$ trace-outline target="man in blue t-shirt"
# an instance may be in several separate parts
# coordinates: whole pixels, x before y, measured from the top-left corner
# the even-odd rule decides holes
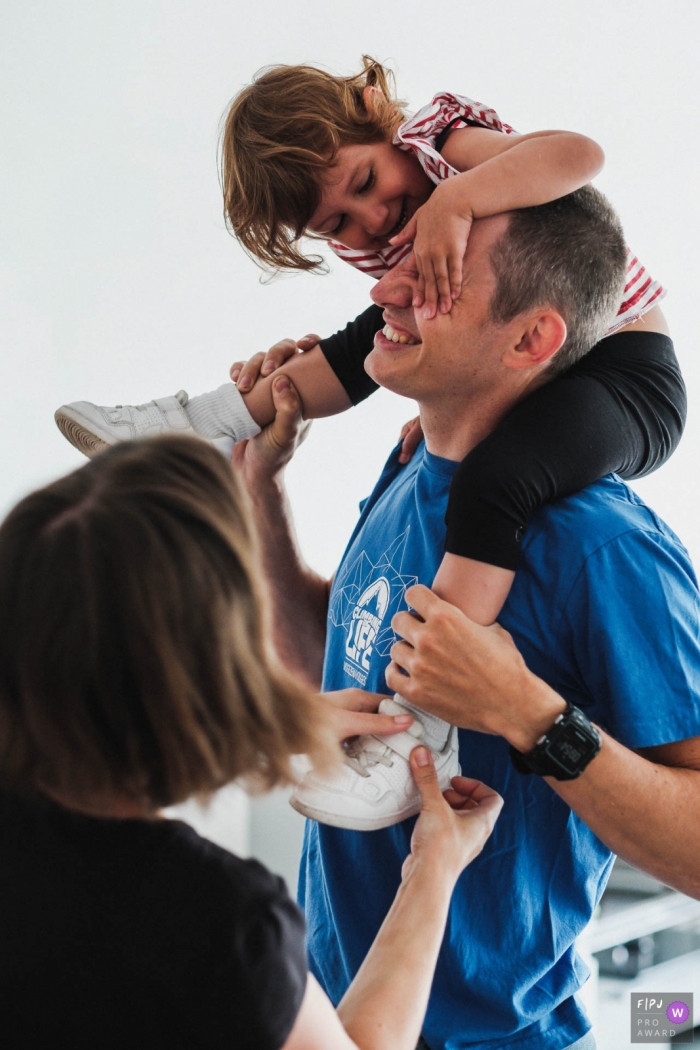
[[[363,595],[375,594],[372,651],[363,663],[364,689],[381,693],[399,690],[422,707],[460,726],[460,761],[464,772],[496,788],[506,801],[490,842],[457,884],[423,1032],[429,1050],[568,1050],[592,1047],[588,1021],[573,995],[588,975],[573,946],[599,900],[612,863],[612,850],[683,891],[700,895],[697,860],[700,844],[700,601],[693,569],[678,539],[614,475],[537,513],[525,537],[520,568],[500,620],[517,645],[500,629],[479,628],[420,586],[408,594],[425,623],[403,611],[410,586],[431,583],[443,555],[448,487],[458,463],[526,393],[548,380],[555,355],[581,337],[579,320],[566,298],[558,308],[539,300],[506,323],[494,323],[490,306],[500,290],[492,259],[511,235],[511,216],[503,215],[474,222],[465,258],[463,292],[449,313],[428,321],[411,307],[419,277],[411,258],[381,279],[371,293],[401,344],[378,333],[366,369],[382,386],[418,400],[426,445],[403,467],[394,452],[361,515],[330,590],[295,554],[283,507],[279,472],[291,454],[300,415],[298,397],[283,377],[274,389],[278,418],[239,458],[256,510],[275,598],[278,646],[314,681],[324,646],[323,689],[351,688],[358,680],[347,654],[347,617]],[[364,834],[308,822],[300,880],[312,970],[337,1003],[362,962],[395,894],[413,825],[412,820]],[[570,700],[601,728],[602,749],[577,780],[565,782],[516,771],[508,746],[527,754],[567,708]],[[583,262],[572,263],[573,284]]]

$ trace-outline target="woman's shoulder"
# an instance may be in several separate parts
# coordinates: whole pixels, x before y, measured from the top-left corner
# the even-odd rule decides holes
[[[88,862],[104,883],[118,882],[125,897],[130,897],[130,887],[137,886],[139,901],[163,900],[173,908],[186,907],[188,901],[201,900],[200,918],[205,907],[212,914],[220,913],[222,908],[246,913],[274,902],[288,903],[294,909],[283,881],[255,860],[239,857],[201,836],[189,825],[179,819],[105,819],[74,812],[33,794],[12,790],[0,790],[0,840],[4,866],[25,870],[28,858],[60,857],[67,878],[77,877]],[[39,880],[45,865],[30,865],[33,876]]]
[[[0,792],[0,876],[9,890],[0,902],[0,924],[15,931],[9,957],[21,957],[35,941],[25,931],[41,929],[44,951],[60,953],[66,973],[79,972],[86,957],[94,961],[98,995],[105,991],[99,975],[117,970],[140,986],[158,990],[156,999],[175,1004],[184,995],[201,1020],[201,1045],[221,1045],[216,1032],[237,1032],[241,1048],[275,1048],[283,1045],[298,1013],[307,980],[304,922],[283,881],[254,859],[239,857],[205,839],[183,821],[168,819],[102,820],[68,811],[45,801]],[[58,930],[72,930],[72,940],[66,945]],[[37,967],[37,959],[27,958],[27,967]]]
[[[197,922],[197,935],[201,936],[212,917],[217,925],[205,936],[219,961],[217,969],[225,976],[226,995],[235,999],[235,1016],[245,1016],[246,1034],[245,1045],[280,1046],[285,1042],[297,1016],[306,989],[307,975],[305,924],[300,910],[290,897],[284,882],[255,859],[239,857],[200,836],[189,826],[173,820],[168,831],[178,849],[187,855],[189,867],[197,872],[196,884],[199,904],[208,913]]]
[[[288,893],[285,882],[254,858],[244,858],[203,837],[189,825],[178,819],[163,821],[159,829],[162,840],[163,860],[169,865],[176,863],[183,872],[188,870],[198,883],[206,883],[211,891],[218,889],[228,897],[231,890],[235,890],[235,901],[240,910],[247,912],[252,908],[276,901],[289,903],[296,909]]]

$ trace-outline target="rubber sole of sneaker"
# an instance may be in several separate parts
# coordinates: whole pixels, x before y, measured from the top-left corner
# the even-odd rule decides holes
[[[290,800],[290,805],[302,815],[322,824],[346,830],[365,831],[373,831],[392,826],[418,814],[421,808],[420,802],[404,811],[380,818],[366,819],[360,818],[344,817],[305,805],[293,797]]]
[[[67,409],[58,409],[54,416],[56,424],[63,435],[75,448],[89,458],[93,458],[113,443],[105,440],[92,430],[88,429],[80,420]]]

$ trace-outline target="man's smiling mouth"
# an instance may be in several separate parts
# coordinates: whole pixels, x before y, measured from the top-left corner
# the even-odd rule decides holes
[[[382,331],[382,333],[386,339],[395,343],[415,345],[419,342],[406,334],[395,331],[389,323],[386,323]]]

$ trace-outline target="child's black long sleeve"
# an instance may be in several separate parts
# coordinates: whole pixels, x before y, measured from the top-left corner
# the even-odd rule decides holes
[[[517,566],[521,536],[535,510],[542,504],[575,491],[614,471],[626,478],[640,477],[656,469],[671,455],[680,440],[686,417],[685,388],[671,339],[656,333],[631,332],[615,334],[603,340],[572,368],[536,391],[515,407],[499,426],[464,459],[454,477],[446,516],[448,552],[514,570]],[[364,371],[364,359],[371,350],[374,333],[382,327],[382,311],[373,305],[339,333],[320,343],[325,356],[355,405],[377,388]]]
[[[364,361],[373,348],[374,335],[384,327],[383,311],[379,306],[371,305],[360,315],[331,337],[321,340],[319,345],[333,371],[343,386],[353,405],[357,405],[378,389],[378,384],[368,376],[364,369]]]
[[[686,416],[685,389],[671,339],[656,333],[630,332],[615,334],[603,340],[570,370],[543,386],[520,403],[485,440],[473,450],[460,465],[453,479],[447,513],[446,551],[513,570],[517,568],[521,537],[534,511],[544,503],[577,491],[613,471],[626,478],[638,478],[655,470],[671,455],[681,438]]]

